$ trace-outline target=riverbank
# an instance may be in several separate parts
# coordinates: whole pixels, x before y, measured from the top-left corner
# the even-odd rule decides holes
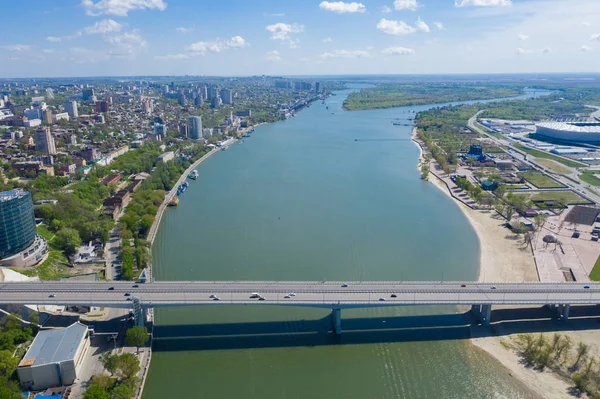
[[[469,207],[455,197],[451,180],[436,168],[435,160],[430,165],[430,182],[453,200],[465,215],[476,232],[480,243],[480,260],[478,281],[501,282],[538,281],[538,276],[534,259],[529,246],[524,246],[517,236],[504,227],[505,220],[493,210],[477,210]],[[514,327],[509,331],[500,323],[488,328],[473,325],[471,332],[471,343],[496,359],[513,376],[544,398],[557,399],[573,397],[569,393],[573,384],[567,379],[551,371],[539,371],[525,365],[517,352],[507,347],[507,343],[515,339],[517,335],[530,331]],[[416,127],[412,132],[412,138],[420,151],[418,169],[424,160],[424,149],[416,136]],[[506,306],[501,308],[518,310],[519,308]]]

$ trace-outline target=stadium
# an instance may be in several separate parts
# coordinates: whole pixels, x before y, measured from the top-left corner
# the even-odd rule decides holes
[[[536,123],[536,134],[541,139],[546,138],[558,141],[586,143],[600,143],[600,122],[596,122],[592,121],[588,122],[542,122]]]

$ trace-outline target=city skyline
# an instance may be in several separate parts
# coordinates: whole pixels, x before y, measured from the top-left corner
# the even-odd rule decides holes
[[[0,57],[3,61],[4,77],[122,76],[139,75],[279,75],[493,73],[569,72],[590,72],[600,68],[600,58],[595,54],[600,37],[600,4],[582,0],[385,0],[355,2],[320,1],[279,3],[269,0],[248,4],[240,0],[230,0],[227,8],[206,2],[198,4],[190,1],[172,2],[161,0],[108,0],[59,1],[52,7],[38,0],[34,0],[27,9],[13,4],[3,4],[0,9],[13,16],[4,26],[11,34],[0,41]]]

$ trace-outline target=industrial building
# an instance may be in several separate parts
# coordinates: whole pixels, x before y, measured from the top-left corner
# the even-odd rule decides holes
[[[596,143],[600,143],[600,122],[540,122],[536,124],[536,134],[541,137],[557,140],[569,142]]]
[[[43,390],[49,388],[70,385],[75,381],[83,363],[84,356],[90,345],[88,334],[88,327],[83,324],[76,322],[68,327],[61,329],[43,330],[38,333],[29,349],[17,367],[17,372],[22,388],[32,390]]]

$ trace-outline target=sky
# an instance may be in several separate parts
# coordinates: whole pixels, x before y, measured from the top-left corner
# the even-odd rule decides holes
[[[133,75],[217,75],[221,76],[276,75],[405,74],[493,73],[600,72],[600,0],[364,0],[360,1],[280,0],[52,0],[28,0],[26,7],[23,2],[0,0],[3,34],[0,38],[0,77],[128,76]]]

